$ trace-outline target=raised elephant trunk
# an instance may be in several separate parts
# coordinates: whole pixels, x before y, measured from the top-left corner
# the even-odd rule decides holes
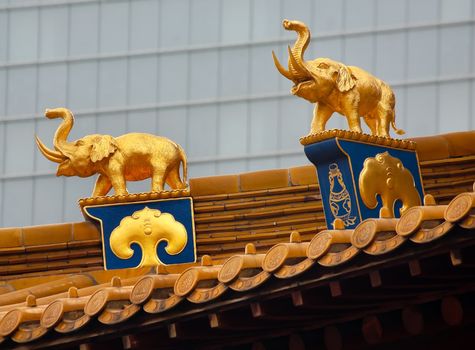
[[[294,44],[293,48],[289,48],[289,59],[288,64],[289,70],[287,70],[282,66],[273,52],[273,57],[275,65],[279,72],[287,78],[295,82],[305,81],[310,75],[306,67],[305,66],[303,56],[305,51],[308,46],[310,39],[310,32],[305,24],[299,21],[294,21],[284,20],[283,25],[286,30],[292,30],[297,32],[298,36]]]
[[[74,118],[72,114],[68,109],[64,108],[58,108],[54,109],[47,109],[45,112],[45,116],[50,119],[58,118],[62,118],[63,122],[61,123],[56,132],[53,141],[55,150],[49,149],[36,135],[36,142],[38,147],[44,156],[48,159],[54,162],[59,163],[63,162],[66,158],[63,149],[66,142],[67,144],[67,138],[73,126],[74,122]]]

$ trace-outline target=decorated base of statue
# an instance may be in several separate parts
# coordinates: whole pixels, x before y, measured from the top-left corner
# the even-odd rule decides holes
[[[102,237],[104,265],[105,270],[131,268],[137,268],[148,266],[191,263],[196,261],[196,244],[193,213],[193,203],[188,190],[175,190],[169,191],[86,198],[79,201],[81,209],[86,219],[99,224]]]
[[[301,138],[301,142],[305,147],[305,153],[308,158],[316,167],[327,227],[331,228],[335,219],[341,219],[344,223],[346,228],[355,228],[363,219],[378,217],[399,217],[401,212],[411,206],[420,205],[424,195],[418,160],[414,142],[370,135],[355,132],[339,130],[330,130]]]

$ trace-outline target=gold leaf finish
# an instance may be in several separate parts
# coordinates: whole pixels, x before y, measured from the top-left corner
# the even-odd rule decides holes
[[[167,245],[165,249],[168,254],[175,255],[180,253],[185,247],[187,243],[187,233],[186,228],[169,213],[163,213],[158,210],[146,207],[143,209],[135,212],[131,215],[122,219],[120,225],[112,231],[110,238],[110,245],[112,250],[115,255],[122,259],[128,259],[133,256],[134,250],[130,247],[132,243],[138,244],[142,250],[142,259],[138,267],[149,266],[157,266],[160,262],[157,253],[157,247],[160,241],[167,241]]]
[[[315,104],[310,134],[324,131],[327,122],[335,111],[346,117],[350,130],[358,133],[362,132],[360,121],[361,115],[370,129],[372,134],[388,138],[391,125],[397,134],[404,134],[403,130],[397,129],[395,125],[395,96],[389,85],[359,67],[346,65],[328,58],[320,58],[310,61],[305,61],[303,57],[310,40],[310,30],[304,23],[297,21],[283,20],[283,27],[288,30],[297,32],[297,38],[292,48],[288,47],[289,60],[287,70],[281,65],[273,52],[274,63],[279,72],[294,83],[291,93]]]
[[[91,197],[105,196],[113,188],[116,196],[127,195],[126,181],[137,181],[151,178],[151,192],[162,192],[166,183],[173,189],[187,189],[187,162],[185,153],[181,146],[166,138],[144,133],[131,133],[116,137],[98,134],[88,135],[75,141],[69,142],[67,138],[74,124],[74,117],[71,111],[65,108],[58,108],[45,111],[45,116],[50,119],[58,118],[63,119],[54,136],[54,150],[50,149],[36,136],[36,142],[39,149],[46,158],[54,162],[59,163],[56,176],[72,176],[87,177],[99,174]],[[183,179],[180,178],[180,165],[183,165]]]
[[[360,174],[359,179],[359,188],[362,200],[368,208],[373,209],[378,205],[377,195],[381,196],[382,206],[380,210],[380,217],[384,217],[388,218],[395,217],[394,206],[396,200],[401,200],[402,204],[400,211],[401,214],[411,207],[421,205],[421,199],[415,186],[414,179],[410,171],[405,168],[399,159],[391,156],[387,151],[376,155],[374,158],[367,158],[364,163],[363,169]]]

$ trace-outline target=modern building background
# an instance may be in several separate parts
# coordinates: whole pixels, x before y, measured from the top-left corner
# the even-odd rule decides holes
[[[289,95],[291,83],[279,75],[272,62],[271,51],[275,50],[282,63],[287,63],[286,47],[294,42],[296,35],[283,29],[280,22],[285,18],[302,20],[311,27],[313,39],[306,54],[307,59],[325,56],[367,69],[393,86],[397,99],[397,126],[406,130],[409,137],[472,129],[475,125],[475,0],[158,0],[103,1],[89,0],[0,0],[0,226],[19,226],[81,220],[76,201],[91,194],[94,179],[55,178],[55,165],[44,158],[36,148],[33,135],[38,134],[49,146],[59,121],[43,118],[44,108],[66,106],[75,112],[76,120],[70,139],[93,133],[105,133],[117,136],[129,132],[146,132],[167,136],[184,146],[189,158],[189,177],[234,173],[307,164],[298,138],[308,132],[313,108],[307,101]],[[336,114],[328,127],[346,128],[346,121]],[[130,191],[148,191],[148,182],[128,184]]]

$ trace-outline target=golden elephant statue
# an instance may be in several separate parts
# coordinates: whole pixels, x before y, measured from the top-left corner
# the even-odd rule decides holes
[[[405,168],[401,161],[397,158],[391,156],[387,151],[376,155],[374,158],[367,158],[364,162],[363,168],[359,177],[359,189],[361,197],[364,203],[368,208],[373,209],[377,207],[378,203],[376,196],[381,196],[382,206],[380,210],[380,217],[395,217],[394,206],[396,200],[400,200],[402,204],[400,211],[401,214],[410,207],[421,205],[421,198],[415,186],[414,178],[409,170]]]
[[[187,187],[187,164],[185,152],[179,145],[164,137],[141,133],[130,133],[115,138],[109,135],[92,134],[72,142],[68,142],[67,138],[74,124],[74,117],[71,111],[65,108],[47,109],[44,115],[50,119],[59,118],[63,119],[54,136],[54,150],[47,148],[36,135],[36,142],[39,149],[46,158],[59,164],[57,170],[57,176],[71,176],[88,177],[99,173],[92,195],[93,197],[105,196],[113,187],[116,195],[127,195],[126,181],[137,181],[152,177],[152,191],[157,192],[163,190],[166,182],[172,189],[183,189]],[[183,180],[180,179],[180,164],[183,164]]]
[[[289,54],[288,71],[281,65],[273,52],[274,63],[279,72],[294,83],[291,93],[307,100],[315,105],[310,133],[317,133],[325,130],[326,123],[335,111],[346,117],[350,130],[361,133],[360,115],[364,118],[373,135],[389,137],[390,124],[398,134],[404,134],[403,130],[397,129],[395,125],[395,97],[393,91],[386,83],[360,68],[353,66],[347,66],[342,63],[326,58],[318,58],[312,61],[305,61],[303,56],[310,40],[310,31],[304,23],[297,21],[284,20],[283,25],[286,30],[296,31],[298,36],[293,48],[288,48]]]

